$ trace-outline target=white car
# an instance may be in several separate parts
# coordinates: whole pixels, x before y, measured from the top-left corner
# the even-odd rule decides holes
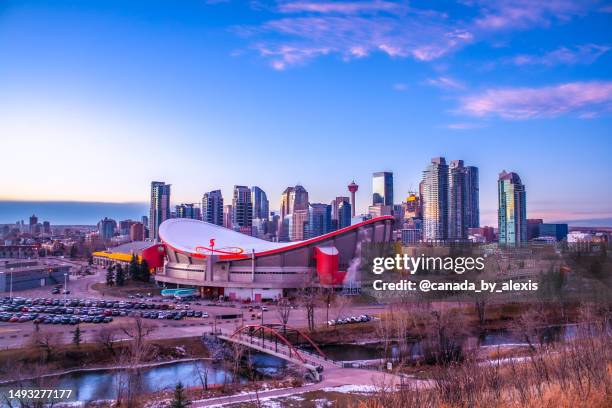
[[[208,318],[209,316],[207,312],[203,312],[202,314],[202,318]]]

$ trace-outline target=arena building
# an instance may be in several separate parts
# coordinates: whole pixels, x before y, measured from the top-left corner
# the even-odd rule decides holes
[[[197,288],[202,296],[226,296],[232,299],[258,301],[286,296],[297,289],[313,283],[328,287],[339,287],[355,278],[356,263],[359,259],[362,243],[379,243],[391,241],[394,218],[390,216],[383,216],[361,222],[357,224],[307,240],[296,242],[272,242],[259,239],[216,225],[192,219],[168,219],[159,226],[159,237],[165,246],[167,259],[163,268],[157,269],[155,279],[160,285]]]

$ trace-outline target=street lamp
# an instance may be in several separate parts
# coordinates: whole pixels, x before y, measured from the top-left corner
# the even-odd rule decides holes
[[[13,296],[13,268],[10,268],[10,298],[12,302]]]
[[[264,326],[264,311],[263,307],[259,310],[261,310],[261,326]]]
[[[64,300],[66,300],[67,292],[67,278],[68,274],[66,273],[64,273]]]

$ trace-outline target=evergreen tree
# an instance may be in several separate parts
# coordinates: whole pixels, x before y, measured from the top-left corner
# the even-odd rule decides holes
[[[117,286],[124,286],[125,280],[125,274],[123,268],[119,263],[116,267],[116,271],[115,280]]]
[[[150,272],[149,267],[147,261],[143,259],[140,264],[140,279],[144,282],[149,282],[150,280]]]
[[[191,403],[187,398],[185,394],[185,389],[180,381],[175,387],[174,396],[173,400],[171,401],[170,408],[187,408]]]
[[[75,344],[79,348],[82,340],[81,335],[81,331],[79,326],[78,324],[74,332],[73,339],[73,344]]]
[[[113,267],[112,265],[109,265],[107,269],[106,280],[106,285],[109,286],[113,286],[115,283],[115,276],[114,272]]]
[[[76,245],[72,245],[70,249],[69,257],[72,259],[76,258],[78,252],[77,249]]]
[[[134,281],[139,280],[140,270],[137,258],[135,254],[133,254],[129,264],[129,274],[130,278]]]

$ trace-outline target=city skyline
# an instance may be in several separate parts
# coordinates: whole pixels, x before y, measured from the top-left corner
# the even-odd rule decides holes
[[[303,184],[314,202],[326,202],[346,192],[346,184],[354,179],[359,186],[356,209],[364,213],[371,200],[370,175],[377,170],[394,172],[396,200],[417,189],[423,166],[434,156],[458,158],[479,167],[482,224],[495,225],[497,174],[504,169],[517,172],[529,190],[528,216],[556,221],[612,218],[612,194],[606,175],[612,173],[610,128],[612,96],[610,25],[610,7],[600,1],[554,2],[519,2],[522,13],[513,13],[515,2],[467,2],[434,4],[394,2],[262,2],[258,8],[251,3],[186,1],[180,3],[88,2],[8,1],[0,5],[0,52],[5,58],[0,68],[0,132],[6,152],[3,163],[11,175],[0,180],[0,223],[28,217],[40,204],[28,204],[16,219],[12,201],[73,201],[146,204],[150,180],[164,180],[173,185],[173,204],[200,202],[203,192],[221,189],[227,201],[232,197],[232,185],[262,186],[276,210],[278,198],[286,186]],[[308,33],[299,23],[323,22]]]

